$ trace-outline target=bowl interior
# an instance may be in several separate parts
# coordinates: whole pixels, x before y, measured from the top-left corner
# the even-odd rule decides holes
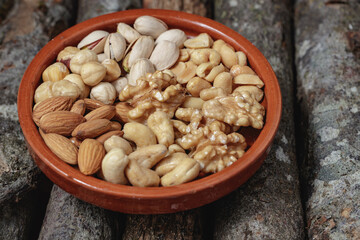
[[[166,10],[137,9],[109,14],[88,20],[68,29],[49,42],[35,57],[25,72],[19,88],[18,103],[19,120],[30,151],[41,170],[55,183],[68,192],[86,201],[108,209],[129,213],[163,213],[174,212],[200,206],[215,200],[234,190],[243,183],[259,168],[274,137],[280,120],[281,110],[281,95],[276,77],[265,57],[246,39],[232,30],[212,20],[198,16],[181,12]],[[131,25],[136,18],[143,15],[151,15],[165,21],[169,27],[182,29],[189,36],[195,36],[203,32],[208,33],[214,40],[221,39],[233,46],[237,50],[243,50],[248,58],[248,63],[265,83],[264,91],[265,95],[262,105],[266,108],[265,124],[263,130],[255,130],[251,128],[242,128],[241,132],[245,137],[250,147],[242,158],[231,166],[215,174],[187,183],[170,187],[143,188],[113,184],[93,177],[83,175],[76,169],[57,158],[45,144],[32,120],[33,95],[41,80],[41,74],[47,66],[54,62],[58,53],[67,46],[74,46],[91,31],[100,29],[112,32],[116,31],[116,23],[123,22]]]

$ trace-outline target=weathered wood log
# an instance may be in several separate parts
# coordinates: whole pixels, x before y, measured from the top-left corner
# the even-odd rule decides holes
[[[360,131],[359,118],[360,105],[359,90],[360,68],[360,2],[355,0],[343,1],[313,1],[299,0],[296,4],[296,15],[295,19],[296,33],[296,63],[298,87],[298,99],[301,109],[301,123],[298,127],[302,129],[303,154],[301,158],[303,177],[305,185],[306,219],[309,239],[359,239],[360,233],[360,193],[359,189],[360,175],[360,140],[359,135]]]
[[[79,1],[78,11],[77,22],[81,22],[94,17],[105,14],[113,12],[131,9],[136,8],[141,8],[142,2],[141,4],[141,0],[105,0],[101,1],[93,0],[89,0],[87,1]]]
[[[92,239],[97,240],[118,239],[117,233],[117,229],[115,218],[117,217],[115,213],[113,214],[103,209],[84,202],[63,191],[57,186],[55,184],[52,190],[43,224],[40,233],[39,240],[56,239]]]
[[[204,236],[203,226],[202,222],[200,209],[193,210],[172,214],[156,215],[127,215],[127,219],[125,223],[125,229],[124,234],[122,239],[128,240],[135,239],[141,239],[145,240],[158,239],[205,239]]]
[[[143,2],[144,8],[149,8],[168,9],[182,11],[207,17],[211,17],[212,15],[212,2],[214,1],[208,0],[180,0],[182,1],[176,0],[144,0]]]
[[[40,1],[22,1],[18,0],[13,3],[12,11],[8,14],[7,19],[3,21],[0,30],[0,87],[1,91],[0,100],[0,119],[1,123],[0,132],[0,204],[8,199],[20,196],[25,192],[35,187],[40,172],[33,161],[28,152],[24,140],[18,121],[16,104],[18,87],[23,73],[34,56],[40,49],[44,45],[49,41],[54,33],[63,30],[71,24],[71,17],[73,13],[71,1],[47,1],[45,4]]]
[[[271,150],[263,165],[255,175],[244,185],[228,196],[215,203],[215,210],[214,239],[302,239],[304,235],[302,211],[299,188],[298,174],[296,158],[294,116],[293,74],[292,69],[291,15],[290,1],[285,0],[269,1],[256,0],[252,1],[230,1],[216,0],[215,5],[215,19],[237,31],[249,40],[261,51],[271,64],[276,74],[281,88],[283,101],[283,109],[281,122]]]
[[[0,205],[0,239],[11,239],[15,240],[30,239],[37,239],[45,211],[46,204],[48,199],[49,191],[51,189],[52,183],[46,180],[42,174],[40,183],[35,190],[23,194],[21,199],[12,199],[7,201]]]

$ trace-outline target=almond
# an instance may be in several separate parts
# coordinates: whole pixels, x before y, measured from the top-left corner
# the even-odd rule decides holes
[[[71,110],[69,111],[76,113],[81,114],[79,115],[84,115],[86,108],[86,106],[84,100],[80,99],[81,100],[76,101],[71,108]]]
[[[46,114],[41,117],[39,126],[42,131],[43,129],[44,133],[55,133],[66,136],[70,136],[72,132],[77,126],[85,121],[85,119],[82,115],[75,113],[67,111],[57,111],[55,112],[51,112]]]
[[[85,139],[81,144],[79,148],[78,159],[78,165],[81,172],[86,175],[91,175],[95,173],[99,170],[100,170],[102,159],[104,158],[105,154],[105,149],[102,144],[98,141],[94,139]]]
[[[114,117],[115,113],[115,107],[110,105],[107,105],[100,107],[90,112],[86,115],[85,114],[85,119],[88,121],[96,119],[109,119],[109,120]]]
[[[90,110],[91,111],[103,106],[107,105],[102,102],[97,100],[96,100],[88,98],[84,98],[85,106],[86,104],[86,109]]]
[[[72,137],[68,139],[77,147],[79,147],[82,141],[80,140],[75,137]]]
[[[46,134],[41,131],[40,132],[40,133],[44,140],[46,145],[49,147],[52,152],[62,160],[67,163],[72,164],[77,164],[78,148],[67,138],[61,135],[54,133],[50,133]]]
[[[110,130],[111,128],[111,124],[110,120],[106,119],[95,119],[80,124],[74,129],[71,135],[81,140],[88,138],[95,138],[100,135]]]
[[[134,108],[128,103],[126,102],[120,102],[115,105],[116,114],[115,115],[115,119],[124,123],[130,122],[129,121],[128,116],[128,112]]]
[[[122,129],[122,125],[118,122],[114,121],[111,121],[111,127],[110,131],[121,130]]]
[[[123,131],[117,130],[113,130],[115,131],[110,131],[96,138],[96,140],[103,144],[104,144],[105,141],[112,136],[116,135],[117,136],[122,137],[123,135]]]
[[[39,125],[40,119],[42,116],[46,114],[51,112],[64,110],[68,110],[72,107],[73,100],[71,97],[59,96],[57,97],[52,97],[40,102],[36,105],[35,106],[33,112],[33,119],[36,124]]]

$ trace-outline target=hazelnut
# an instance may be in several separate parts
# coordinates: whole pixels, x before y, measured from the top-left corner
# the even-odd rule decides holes
[[[64,79],[53,83],[52,87],[52,91],[54,96],[66,96],[71,97],[75,99],[78,98],[81,92],[80,88],[74,83],[71,82],[67,80]]]
[[[46,81],[48,82],[43,82],[43,83],[39,85],[35,91],[34,99],[35,103],[38,103],[48,98],[50,98],[54,96],[52,90],[52,86],[54,82],[50,81]]]
[[[90,94],[90,98],[96,100],[103,102],[105,104],[113,104],[116,98],[116,92],[115,88],[111,83],[107,82],[102,82],[92,88]]]
[[[103,81],[110,82],[111,82],[119,78],[121,74],[121,70],[118,63],[115,60],[111,59],[106,59],[100,63],[106,67],[106,74],[103,80]]]
[[[82,67],[81,68],[80,74],[85,84],[86,84],[90,86],[94,86],[101,82],[104,78],[106,74],[106,67],[100,63],[95,61],[89,61],[91,62],[84,63]]]
[[[88,96],[90,92],[90,88],[86,85],[85,84],[82,79],[80,75],[78,74],[68,74],[64,79],[69,81],[77,85],[81,92],[79,98],[83,99],[84,98],[88,97]]]
[[[53,82],[61,80],[67,75],[69,74],[69,70],[67,68],[64,64],[60,62],[57,62],[47,67],[42,74],[42,77],[44,82],[49,81],[53,81]]]
[[[81,50],[75,47],[69,46],[67,47],[66,47],[58,54],[57,59],[58,62],[62,62],[64,64],[69,68],[70,68],[70,61],[73,56],[78,52]]]
[[[86,49],[82,50],[81,50],[72,57],[70,61],[70,68],[73,73],[81,74],[80,73],[82,65],[88,62],[95,61],[97,61],[97,55],[94,51]]]

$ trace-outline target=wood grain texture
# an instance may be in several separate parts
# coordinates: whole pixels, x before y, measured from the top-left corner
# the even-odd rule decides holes
[[[296,51],[296,64],[298,87],[298,99],[301,121],[298,128],[302,129],[302,140],[298,143],[302,148],[300,160],[304,187],[304,195],[306,210],[307,233],[309,239],[359,239],[360,233],[360,163],[359,159],[360,153],[359,123],[360,115],[359,81],[360,77],[360,20],[359,16],[360,8],[360,2],[355,0],[343,1],[318,1],[298,0],[295,5]]]
[[[213,1],[209,0],[155,0],[144,0],[143,3],[144,8],[151,8],[168,9],[182,11],[207,17],[212,17],[212,11],[213,7],[212,5]]]
[[[20,197],[25,192],[35,188],[40,171],[36,166],[29,154],[18,121],[16,104],[18,87],[23,74],[28,65],[37,52],[47,43],[56,32],[64,30],[72,24],[72,18],[74,11],[72,1],[49,1],[45,2],[39,1],[26,1],[18,0],[13,3],[12,11],[8,13],[7,17],[2,23],[0,27],[0,87],[1,91],[0,100],[0,118],[1,122],[0,133],[0,203],[15,197]]]
[[[272,66],[280,85],[283,101],[283,109],[281,122],[270,152],[259,171],[245,184],[227,197],[216,202],[214,209],[214,239],[303,239],[304,234],[301,202],[300,198],[297,163],[296,158],[294,115],[293,105],[295,98],[293,94],[294,88],[292,65],[291,30],[291,1],[284,0],[270,1],[263,1],[259,0],[249,1],[236,0],[232,1],[216,0],[215,5],[215,19],[237,31],[253,43],[264,55]]]

